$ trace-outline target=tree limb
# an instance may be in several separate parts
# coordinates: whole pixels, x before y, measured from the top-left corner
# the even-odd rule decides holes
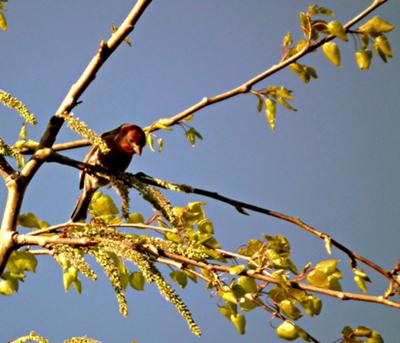
[[[290,65],[309,53],[326,43],[336,38],[334,35],[329,35],[315,42],[310,42],[306,48],[300,51],[289,58],[284,60],[250,79],[239,86],[228,91],[211,97],[205,97],[197,103],[181,112],[170,118],[170,122],[169,126],[175,125],[199,110],[208,106],[228,99],[238,95],[250,92],[252,88],[252,86]],[[375,0],[371,5],[344,25],[344,29],[347,31],[354,25],[360,21],[380,6],[384,4],[388,0]],[[158,130],[157,121],[145,128],[145,132],[152,132]]]

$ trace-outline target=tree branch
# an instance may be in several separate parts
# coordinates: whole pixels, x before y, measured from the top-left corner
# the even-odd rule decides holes
[[[7,178],[13,174],[14,174],[15,171],[3,155],[0,155],[0,174],[6,184],[7,180]]]
[[[151,0],[138,0],[124,21],[116,32],[114,32],[107,42],[101,41],[100,46],[96,55],[92,59],[76,83],[72,86],[56,112],[50,119],[47,127],[40,140],[39,148],[32,156],[20,173],[16,178],[11,181],[8,187],[8,197],[0,231],[0,276],[5,267],[9,255],[14,247],[13,237],[16,231],[16,225],[25,190],[28,184],[42,164],[52,153],[50,147],[54,144],[57,135],[65,121],[57,115],[65,113],[69,113],[78,102],[79,98],[95,78],[97,72],[113,52],[123,41],[134,28],[135,25],[147,7],[151,2]],[[4,166],[2,176],[4,176]]]
[[[232,206],[238,211],[243,214],[246,214],[245,209],[260,213],[280,219],[291,223],[316,236],[324,240],[329,240],[331,244],[346,254],[349,258],[353,269],[357,266],[357,260],[363,263],[381,274],[392,282],[399,283],[388,270],[386,270],[373,262],[346,247],[342,244],[334,239],[329,235],[319,231],[313,227],[305,223],[298,218],[294,217],[275,211],[267,209],[247,203],[226,197],[214,192],[192,187],[187,185],[171,183],[151,177],[143,173],[139,173],[135,175],[141,182],[151,185],[170,190],[201,195],[210,198],[223,202]]]
[[[87,246],[94,245],[98,244],[98,241],[93,239],[87,238],[66,238],[55,236],[48,237],[44,236],[36,236],[19,234],[14,237],[14,241],[17,246],[21,246],[32,245],[37,246],[48,247],[55,244],[62,244],[72,246]]]
[[[250,79],[239,86],[228,91],[211,97],[205,97],[197,103],[172,117],[170,119],[168,126],[172,126],[180,122],[194,113],[208,106],[228,99],[241,94],[248,93],[254,85],[288,66],[324,44],[336,38],[334,35],[329,35],[315,42],[310,42],[306,48],[300,51],[289,58],[284,60]],[[359,14],[344,25],[344,29],[347,31],[354,25],[360,21],[377,8],[387,2],[387,0],[375,0],[372,4]],[[145,132],[152,132],[158,130],[157,121],[145,128]]]
[[[374,296],[358,294],[346,292],[335,291],[292,281],[288,281],[291,287],[324,295],[342,300],[348,300],[368,302],[380,304],[400,309],[400,303],[388,300],[380,296]],[[229,273],[229,267],[198,261],[182,256],[167,252],[165,252],[165,256],[175,261],[195,266],[211,271],[217,271],[227,273]],[[280,284],[280,281],[271,276],[258,273],[254,270],[246,270],[242,274],[254,278],[274,284]]]

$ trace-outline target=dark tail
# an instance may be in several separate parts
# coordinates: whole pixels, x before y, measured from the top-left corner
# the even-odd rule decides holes
[[[72,222],[78,222],[86,219],[87,215],[88,208],[91,200],[94,193],[94,191],[86,191],[84,188],[76,204],[75,208],[72,213],[71,218]]]

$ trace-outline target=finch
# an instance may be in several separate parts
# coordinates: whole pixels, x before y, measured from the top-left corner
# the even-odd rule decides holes
[[[132,159],[133,155],[141,155],[142,149],[146,143],[146,136],[143,130],[138,126],[131,124],[123,124],[116,129],[103,133],[101,136],[106,143],[109,149],[108,153],[102,153],[96,145],[90,149],[83,162],[93,165],[97,165],[106,168],[111,172],[122,172],[126,170]],[[80,174],[80,182],[79,186],[82,191],[71,217],[72,222],[77,222],[86,219],[89,205],[93,195],[99,188],[108,184],[110,182],[106,179],[95,175],[90,175],[87,171],[83,170]]]

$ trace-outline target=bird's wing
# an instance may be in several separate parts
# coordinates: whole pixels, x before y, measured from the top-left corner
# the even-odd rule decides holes
[[[96,156],[98,153],[98,147],[94,146],[92,146],[85,158],[83,162],[86,163],[91,164],[95,164],[90,162],[97,159]],[[82,170],[80,174],[80,179],[79,188],[82,189],[84,185],[85,177],[87,173],[87,171],[86,170]]]

